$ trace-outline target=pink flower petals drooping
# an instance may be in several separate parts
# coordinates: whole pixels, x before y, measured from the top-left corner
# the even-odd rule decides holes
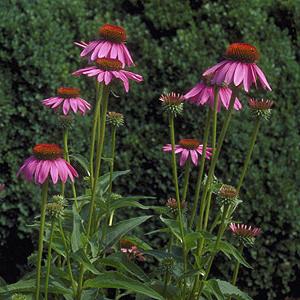
[[[80,90],[76,88],[66,87],[62,87],[57,90],[57,92],[58,96],[42,100],[43,105],[44,105],[51,108],[56,110],[59,108],[61,108],[64,115],[68,115],[71,109],[75,114],[76,113],[78,112],[83,115],[89,110],[91,109],[91,105],[85,100],[79,97],[80,95]]]
[[[131,56],[125,44],[126,40],[126,34],[125,29],[119,26],[109,24],[105,24],[99,28],[100,39],[86,43],[81,41],[81,42],[75,44],[83,48],[83,50],[80,55],[82,57],[86,57],[93,62],[99,58],[106,58],[117,59],[121,62],[123,66],[130,66],[134,64]]]
[[[198,164],[198,157],[203,154],[203,145],[200,145],[199,141],[194,139],[183,139],[179,141],[179,145],[175,145],[175,152],[176,154],[180,154],[180,166],[186,165],[185,164],[189,157],[193,163],[196,167]],[[207,159],[211,159],[210,158],[212,154],[212,148],[207,147],[205,155]],[[172,145],[170,144],[166,144],[163,148],[164,153],[165,152],[171,152],[172,150]]]
[[[256,62],[259,58],[259,54],[257,49],[253,46],[249,44],[243,43],[235,43],[230,45],[227,49],[224,60],[212,67],[206,70],[203,74],[203,76],[212,76],[211,84],[221,85],[225,83],[227,85],[242,86],[245,91],[249,92],[251,86],[258,83],[265,89],[271,91],[271,88],[264,74],[261,69],[257,66]]]
[[[184,99],[188,102],[199,106],[204,105],[209,105],[213,110],[214,106],[214,87],[208,83],[205,82],[208,80],[202,80],[204,81],[199,83],[188,92],[184,95]],[[217,111],[220,112],[222,106],[228,110],[232,93],[231,89],[227,87],[219,87]],[[238,98],[235,99],[234,108],[236,110],[240,110],[242,107],[242,105]]]
[[[255,240],[255,238],[261,234],[261,230],[260,228],[248,226],[244,224],[239,224],[231,223],[229,227],[233,234],[237,236],[244,245],[248,245],[252,246],[254,244]]]
[[[65,184],[69,177],[72,182],[74,181],[74,177],[78,177],[78,173],[67,161],[62,158],[63,151],[58,145],[54,144],[37,144],[33,149],[33,155],[27,158],[19,170],[17,176],[23,174],[26,180],[33,181],[37,184],[43,184],[50,177],[55,185],[59,180]]]
[[[141,75],[122,69],[122,65],[120,61],[116,59],[101,58],[96,60],[97,66],[92,66],[77,70],[72,74],[76,76],[84,75],[90,77],[97,77],[97,81],[106,84],[104,85],[108,85],[115,80],[119,80],[123,83],[125,91],[128,92],[129,90],[129,79],[139,82],[143,81],[143,77]]]

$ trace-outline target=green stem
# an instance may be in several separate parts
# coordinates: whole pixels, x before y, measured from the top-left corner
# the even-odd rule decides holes
[[[260,126],[260,118],[257,118],[255,124],[250,141],[250,142],[247,154],[244,163],[242,171],[237,187],[237,192],[239,193],[240,190],[244,180],[251,158],[255,144]]]
[[[109,197],[111,197],[113,182],[112,178],[113,180],[114,163],[115,155],[116,137],[116,126],[112,126],[111,139],[111,158],[110,171],[109,184],[109,188],[108,193],[109,191]],[[112,226],[113,222],[114,212],[113,210],[110,215],[109,222],[109,226]]]
[[[185,165],[184,176],[183,192],[182,197],[182,202],[183,204],[186,200],[187,192],[188,191],[189,179],[191,168],[191,161],[189,158]]]
[[[240,263],[241,262],[237,261],[235,266],[232,278],[232,285],[236,285],[238,273],[239,273]],[[240,254],[242,255],[243,254],[243,250],[244,246],[243,243],[240,243],[239,249],[238,249]],[[228,300],[231,300],[231,298],[230,296]]]
[[[96,100],[94,114],[92,132],[91,136],[90,151],[90,173],[91,189],[93,188],[94,178],[94,160],[95,144],[97,125],[100,113],[100,108],[103,90],[103,86],[102,84],[100,85],[97,81],[96,86]]]
[[[187,269],[187,257],[186,248],[185,237],[183,220],[181,203],[180,198],[178,182],[177,171],[176,159],[175,150],[175,138],[174,119],[174,115],[170,114],[169,117],[169,122],[170,134],[172,149],[172,168],[173,180],[175,188],[175,192],[176,196],[178,211],[179,224],[182,241],[183,250],[184,268],[184,273],[186,273]],[[185,293],[185,283],[184,286],[184,292],[182,293]]]
[[[202,154],[201,159],[199,166],[199,169],[196,186],[195,191],[194,203],[192,211],[190,224],[190,228],[192,228],[196,214],[199,201],[200,192],[201,188],[201,184],[203,179],[203,175],[205,163],[206,156]],[[210,128],[209,123],[210,125],[211,113],[211,109],[208,109],[204,133],[203,148],[202,153],[206,153],[208,139]],[[202,212],[204,208],[204,202],[201,202],[200,209],[200,215],[203,214]]]
[[[36,282],[35,300],[40,300],[40,293],[41,273],[41,263],[42,259],[43,247],[44,232],[45,222],[46,208],[48,192],[48,179],[43,183],[42,187],[41,200],[41,209],[40,224],[39,233],[38,252],[37,261]]]
[[[63,229],[61,220],[59,220],[59,227],[61,236],[63,241],[65,253],[66,253],[67,266],[71,282],[74,296],[76,292],[76,286],[72,272],[71,263],[70,264],[70,259],[67,242],[65,236],[64,231]]]
[[[48,250],[47,261],[46,266],[46,270],[45,287],[45,300],[48,300],[48,293],[49,279],[51,267],[51,262],[52,254],[51,256],[52,247],[52,243],[54,231],[55,225],[55,218],[52,218],[50,233],[49,239]]]
[[[218,232],[217,237],[214,248],[212,252],[209,260],[207,269],[206,270],[205,275],[202,281],[201,282],[198,295],[200,298],[204,284],[208,277],[212,266],[212,264],[217,253],[218,252],[219,244],[226,228],[226,220],[227,214],[229,210],[230,205],[228,205],[224,208],[223,212],[220,226]]]
[[[69,131],[66,127],[66,129],[64,129],[63,134],[64,152],[64,158],[69,164],[70,162],[70,160],[68,146],[68,135]],[[78,206],[77,197],[76,188],[74,182],[71,182],[73,197],[75,202],[75,206],[78,212],[79,207]]]

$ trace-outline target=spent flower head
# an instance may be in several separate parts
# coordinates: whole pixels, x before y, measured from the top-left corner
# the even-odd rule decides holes
[[[267,120],[269,119],[271,114],[271,110],[274,104],[275,103],[271,100],[263,99],[257,99],[251,98],[248,100],[248,104],[252,113],[254,117],[261,118]]]
[[[231,223],[229,227],[230,227],[230,229],[235,236],[237,236],[240,241],[240,242],[244,244],[244,246],[253,246],[255,241],[255,238],[261,234],[261,229],[256,227],[252,227],[244,224],[241,224]]]
[[[173,93],[170,93],[162,94],[159,99],[162,103],[162,107],[164,111],[170,114],[174,115],[174,117],[175,117],[182,114],[183,110],[183,103],[184,99],[183,95],[172,92]]]
[[[114,127],[120,127],[124,125],[124,118],[123,114],[116,112],[108,112],[107,117],[107,123]]]

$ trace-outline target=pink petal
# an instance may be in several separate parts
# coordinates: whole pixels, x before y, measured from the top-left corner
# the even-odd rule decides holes
[[[181,154],[180,162],[180,166],[183,166],[185,163],[189,155],[189,150],[184,149]]]

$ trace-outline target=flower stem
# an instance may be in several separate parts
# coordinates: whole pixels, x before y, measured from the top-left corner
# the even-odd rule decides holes
[[[111,139],[111,158],[110,171],[109,184],[109,188],[108,193],[109,191],[109,197],[111,197],[113,182],[113,177],[114,163],[115,155],[116,137],[116,126],[112,126]],[[113,222],[114,212],[113,210],[110,215],[109,222],[109,226],[112,226]]]
[[[187,257],[185,239],[184,226],[183,221],[182,210],[179,191],[177,172],[176,158],[175,153],[175,138],[174,119],[174,115],[170,114],[169,117],[169,122],[170,134],[172,149],[172,168],[173,180],[175,188],[175,192],[176,196],[178,211],[179,224],[182,242],[183,251],[184,267],[184,274],[187,270]],[[184,285],[184,289],[183,293],[185,293],[185,283]]]
[[[249,147],[243,167],[242,171],[237,187],[237,192],[239,193],[240,190],[244,180],[249,164],[253,151],[257,137],[260,126],[260,118],[257,118],[255,124],[250,141]]]
[[[68,135],[69,131],[66,127],[66,129],[64,129],[63,134],[64,152],[64,158],[69,164],[70,162],[70,160],[68,146]],[[74,182],[71,182],[73,197],[75,202],[75,206],[78,212],[79,207],[78,206],[77,197],[76,188]]]
[[[38,253],[37,261],[36,282],[35,300],[40,300],[40,293],[41,273],[41,265],[43,249],[43,244],[44,232],[45,222],[46,208],[48,192],[48,179],[43,183],[42,187],[41,200],[41,208],[40,225],[39,232]]]
[[[201,282],[198,295],[201,296],[202,291],[204,283],[207,279],[209,275],[212,265],[212,264],[217,253],[218,252],[219,244],[226,228],[226,219],[229,209],[230,206],[228,205],[224,208],[223,212],[220,226],[218,232],[216,241],[208,263],[208,266],[206,270],[205,275],[202,281]]]
[[[94,180],[94,161],[95,143],[96,135],[98,119],[99,119],[101,100],[103,91],[103,85],[100,85],[97,81],[96,83],[96,100],[94,114],[92,132],[91,136],[90,151],[90,174],[91,188],[93,188]]]
[[[46,267],[46,271],[45,286],[45,300],[48,300],[48,293],[49,279],[51,267],[51,262],[52,254],[51,256],[52,247],[52,243],[54,231],[55,225],[55,218],[52,218],[51,225],[50,234],[49,238],[48,251]]]
[[[185,165],[184,176],[183,190],[182,197],[182,202],[183,204],[186,200],[187,192],[188,191],[189,179],[191,168],[191,162],[189,158]]]
[[[59,227],[61,236],[63,241],[65,253],[66,253],[67,266],[71,282],[74,296],[76,292],[76,287],[74,279],[72,272],[71,263],[70,264],[70,259],[67,242],[65,236],[64,231],[63,229],[61,220],[59,220]]]
[[[190,224],[190,228],[192,228],[196,214],[199,201],[200,192],[201,188],[201,184],[203,179],[203,175],[205,163],[205,159],[206,159],[205,155],[201,155],[201,161],[200,161],[198,174],[196,186],[195,191],[194,203],[192,211]],[[212,113],[211,114],[211,109],[208,109],[206,121],[205,126],[203,144],[203,148],[202,153],[206,153],[208,139],[210,128],[210,126],[209,126]],[[200,209],[200,215],[202,210],[203,212],[204,207],[201,202]]]

